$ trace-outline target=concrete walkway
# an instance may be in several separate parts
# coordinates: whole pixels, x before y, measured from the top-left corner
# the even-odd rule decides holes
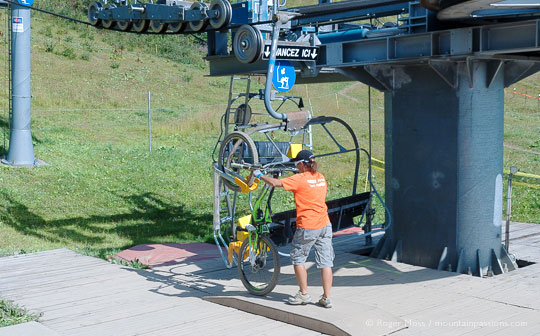
[[[513,335],[540,335],[540,264],[535,264],[504,275],[485,279],[370,258],[352,253],[362,247],[362,241],[350,236],[336,237],[336,262],[333,295],[334,309],[325,309],[314,305],[290,306],[283,303],[287,296],[297,291],[292,265],[283,257],[279,284],[269,296],[262,298],[249,295],[238,279],[236,269],[226,269],[220,259],[207,259],[157,267],[151,270],[139,270],[125,267],[63,249],[10,257],[0,258],[0,295],[42,315],[40,319],[42,326],[59,335],[189,335],[193,334],[216,335],[316,335],[321,333],[339,335]],[[514,224],[511,233],[511,250],[518,258],[533,261],[540,260],[540,227],[533,224]],[[318,270],[308,263],[310,291],[315,299],[322,291]]]

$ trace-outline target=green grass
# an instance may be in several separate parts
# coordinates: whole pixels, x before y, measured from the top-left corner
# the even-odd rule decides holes
[[[212,149],[219,133],[219,118],[226,106],[228,78],[207,78],[208,69],[203,59],[205,48],[191,37],[165,36],[157,37],[102,31],[33,13],[32,62],[32,127],[35,155],[51,165],[34,169],[11,169],[0,166],[0,256],[65,247],[90,255],[105,258],[133,245],[147,243],[212,242]],[[540,115],[537,101],[507,94],[505,120],[505,168],[515,165],[525,172],[540,174],[540,148]],[[291,94],[302,95],[307,106],[312,105],[315,115],[335,115],[347,121],[356,131],[362,147],[368,147],[367,86],[353,82],[327,84],[297,85]],[[330,182],[329,199],[350,194],[354,156],[348,153],[337,160],[321,159],[321,169]],[[540,222],[540,190],[516,185],[513,196],[513,221]],[[384,160],[383,94],[372,90],[373,136],[373,157]],[[152,92],[152,152],[148,153],[146,100],[148,91]],[[516,84],[517,91],[540,91],[537,84],[540,76],[536,75]],[[284,193],[276,198],[274,211],[292,208],[292,195]],[[379,190],[384,191],[384,171],[374,169],[374,180]],[[364,190],[367,165],[363,157],[358,189]],[[315,138],[317,148],[325,148],[327,141],[318,129]],[[59,2],[45,2],[44,7],[55,9],[65,8]],[[83,18],[81,4],[71,1],[70,6]],[[4,103],[1,120],[5,136],[7,107]],[[539,180],[516,177],[516,181],[539,185]],[[5,44],[0,44],[0,64],[5,64]],[[259,112],[263,111],[262,101],[254,101],[252,107]],[[376,221],[383,221],[383,210],[379,207]],[[0,101],[6,102],[7,91],[1,90]],[[348,142],[347,135],[339,134],[340,140]],[[247,205],[241,204],[240,211],[247,212]],[[0,22],[4,22],[6,15],[2,12]],[[254,85],[262,89],[262,81]]]
[[[20,307],[8,300],[0,299],[0,328],[12,325],[33,321],[37,321],[39,317],[35,314],[30,313],[23,308]]]
[[[212,198],[206,190],[211,190],[211,159],[208,152],[215,142],[216,119],[223,107],[215,103],[222,102],[222,87],[208,85],[202,47],[183,37],[161,37],[153,39],[97,30],[65,23],[36,13],[33,17],[32,68],[32,130],[36,156],[51,165],[37,169],[1,169],[0,230],[3,238],[0,244],[0,255],[8,255],[20,251],[30,252],[65,246],[90,255],[106,257],[134,244],[156,242],[208,241],[211,231],[211,214],[207,210]],[[148,91],[152,91],[153,113],[153,151],[148,153],[146,108]],[[1,121],[5,132],[7,111],[5,104]],[[0,65],[5,63],[5,45],[0,55]],[[8,93],[2,90],[0,99],[5,102]],[[226,79],[211,79],[216,83],[227,83]],[[210,107],[206,97],[214,97],[211,102],[215,105]],[[192,55],[191,59],[180,59],[182,55]],[[157,50],[151,42],[160,43]],[[83,51],[88,56],[81,59]]]

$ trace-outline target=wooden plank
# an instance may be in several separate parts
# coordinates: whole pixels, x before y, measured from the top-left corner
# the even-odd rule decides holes
[[[17,301],[19,301],[29,308],[44,310],[66,302],[75,302],[86,299],[95,297],[100,298],[105,298],[110,295],[118,295],[127,292],[131,292],[135,295],[142,290],[151,290],[150,286],[143,278],[138,281],[133,280],[122,284],[117,282],[109,281],[110,287],[104,286],[100,283],[82,287],[79,290],[55,292],[50,292],[38,297],[27,298],[23,298]],[[154,287],[158,287],[157,283]]]
[[[527,311],[516,307],[509,309],[505,304],[498,304],[480,305],[476,304],[476,306],[468,307],[457,312],[449,319],[447,324],[445,324],[443,330],[439,335],[443,336],[462,335],[469,334],[481,328],[489,329],[493,332],[501,328],[498,325],[502,319],[510,317],[515,317]],[[482,311],[478,311],[478,307],[483,307]],[[485,305],[489,307],[489,309],[485,309]]]
[[[46,293],[53,291],[71,290],[73,289],[78,290],[79,286],[89,285],[95,283],[102,283],[106,281],[114,281],[120,283],[124,281],[128,281],[131,277],[131,273],[121,272],[123,271],[115,272],[108,270],[97,277],[96,276],[92,277],[84,276],[86,277],[81,277],[67,281],[63,280],[38,286],[32,286],[28,288],[18,288],[7,290],[3,290],[0,286],[0,294],[7,296],[15,295],[19,297],[29,298],[43,295]]]
[[[208,329],[205,324],[212,320],[213,316],[218,316],[224,312],[221,307],[215,305],[200,303],[189,305],[185,304],[171,307],[162,310],[149,312],[120,319],[114,319],[96,324],[74,326],[74,325],[61,329],[61,332],[74,336],[79,335],[115,335],[120,336],[147,333],[169,326],[177,321],[197,321],[190,333],[197,334]],[[220,329],[221,333],[225,329],[223,325]],[[237,325],[239,321],[235,321]]]
[[[504,335],[521,336],[525,336],[536,335],[540,334],[540,312],[536,311],[530,311],[521,314],[517,316],[514,316],[501,320],[501,327],[494,331],[488,335],[496,335],[500,336]],[[483,335],[479,332],[477,333],[473,333],[474,336],[478,336]],[[510,325],[504,326],[504,323],[512,324]]]
[[[454,295],[437,291],[418,288],[414,290],[410,288],[403,288],[403,292],[409,292],[412,294],[407,296],[395,295],[397,294],[387,295],[385,292],[383,296],[379,292],[379,298],[373,297],[364,301],[366,303],[377,306],[394,314],[401,317],[407,317],[413,314],[418,314],[432,309],[436,309],[440,306],[459,301],[465,302],[463,298],[457,297]],[[380,297],[384,297],[384,300],[379,300]],[[392,299],[396,296],[395,300]]]
[[[0,336],[58,336],[59,334],[54,331],[35,321],[28,322],[19,324],[0,328]]]
[[[197,295],[183,291],[174,296],[162,295],[157,293],[143,290],[125,292],[114,295],[103,296],[99,298],[91,298],[87,300],[78,300],[76,304],[53,309],[48,309],[43,316],[43,320],[50,324],[57,323],[61,323],[67,320],[76,320],[80,317],[90,316],[94,318],[108,317],[131,312],[149,311],[156,310],[181,304],[185,305],[198,303],[193,299],[198,299]]]
[[[119,300],[112,300],[104,301],[101,309],[89,310],[80,309],[71,313],[68,311],[66,317],[58,316],[51,319],[46,318],[42,321],[45,325],[58,330],[68,330],[81,327],[93,325],[99,325],[117,320],[122,320],[136,316],[165,311],[171,308],[180,307],[184,309],[184,313],[192,317],[198,314],[203,314],[210,315],[218,310],[217,308],[201,305],[199,301],[201,299],[186,297],[168,300],[155,295],[151,296],[146,296],[144,300],[135,300],[132,294],[131,297],[124,296],[124,298]]]
[[[77,253],[69,249],[65,248],[60,248],[58,249],[45,250],[41,251],[35,252],[30,253],[13,255],[9,256],[0,257],[0,260],[9,260],[16,259],[22,257],[28,258],[26,257],[42,256],[50,254],[58,254],[58,253],[62,254],[73,253],[77,254]]]
[[[96,291],[92,293],[85,292],[62,300],[57,300],[52,302],[44,301],[36,301],[20,300],[19,302],[24,303],[24,306],[29,307],[34,307],[33,309],[37,310],[46,314],[50,312],[54,313],[58,310],[72,310],[83,305],[90,305],[95,303],[102,307],[113,298],[120,298],[124,295],[135,296],[141,295],[141,292],[148,291],[147,285],[143,284],[137,285],[129,285],[128,288],[121,288],[117,287],[105,288],[100,292]]]
[[[3,275],[0,281],[11,276],[20,275],[22,276],[33,273],[40,273],[45,272],[48,270],[57,269],[55,270],[77,267],[77,265],[92,264],[105,264],[109,262],[95,258],[83,256],[80,256],[76,258],[65,258],[61,256],[54,260],[50,260],[50,263],[39,263],[29,262],[25,264],[20,264],[16,266],[6,266],[0,263],[0,266],[4,271]]]
[[[321,335],[320,333],[269,319],[235,310],[219,316],[208,321],[204,321],[204,327],[199,325],[200,321],[191,321],[159,330],[143,334],[148,335],[173,336],[194,334],[213,335],[220,336],[225,334],[224,329],[237,336],[250,335],[268,335],[291,336],[316,335]],[[249,320],[249,327],[241,321]]]
[[[227,311],[217,315],[208,316],[203,320],[196,319],[187,321],[181,321],[177,320],[171,321],[171,324],[158,329],[153,330],[146,332],[140,335],[156,335],[165,336],[169,335],[173,336],[178,335],[200,334],[205,336],[210,335],[218,335],[220,329],[223,336],[225,330],[228,330],[235,335],[243,329],[251,329],[252,326],[257,326],[260,322],[262,325],[261,317],[255,316],[244,316],[246,313],[234,311]],[[246,318],[249,318],[250,322],[257,322],[243,328],[241,327]]]
[[[44,262],[47,260],[60,255],[66,257],[78,257],[83,256],[68,249],[63,248],[61,249],[51,250],[38,252],[34,253],[25,254],[21,254],[12,256],[0,257],[0,264],[7,266],[12,266],[17,265],[23,263],[27,263],[43,261]]]
[[[137,290],[148,289],[148,284],[141,282],[134,283],[129,281],[125,282],[125,285],[115,279],[111,279],[105,282],[98,282],[82,285],[78,287],[64,288],[57,290],[52,290],[42,293],[41,295],[35,294],[27,296],[23,293],[9,296],[8,297],[40,309],[42,308],[55,306],[61,303],[71,302],[76,298],[84,299],[96,297],[97,298],[109,295],[116,295],[123,292]]]
[[[98,262],[91,260],[83,260],[75,262],[69,262],[59,263],[58,265],[44,266],[31,266],[24,269],[12,269],[5,272],[0,279],[0,286],[4,283],[9,283],[15,280],[19,280],[30,279],[37,276],[46,276],[57,273],[62,272],[66,273],[76,271],[80,269],[86,269],[107,264],[106,262]]]
[[[33,277],[26,277],[19,280],[0,284],[0,291],[6,291],[46,285],[59,284],[83,277],[94,277],[98,278],[101,276],[100,272],[112,271],[116,271],[108,265],[103,265],[90,269],[85,268],[77,269],[73,269],[77,272],[67,272],[66,270],[52,271],[42,276],[37,274]]]
[[[529,229],[533,228],[538,227],[538,224],[531,223],[527,223],[511,222],[510,225],[510,232],[516,231],[524,229]],[[504,232],[506,228],[506,224],[505,220],[502,224],[502,229]]]
[[[63,253],[50,254],[33,256],[20,255],[16,262],[8,262],[5,260],[0,259],[0,265],[7,270],[12,269],[16,269],[22,267],[46,265],[55,265],[64,261],[69,261],[71,262],[84,259],[95,260],[99,260],[104,261],[103,259],[77,254],[71,251],[67,251]]]
[[[177,274],[187,274],[200,275],[217,271],[229,270],[224,264],[221,258],[216,258],[212,259],[209,259],[198,261],[195,263],[182,263],[171,265],[159,265],[150,267],[152,270],[158,272],[165,272]]]

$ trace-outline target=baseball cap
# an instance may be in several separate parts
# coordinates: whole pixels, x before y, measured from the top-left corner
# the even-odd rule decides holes
[[[309,163],[311,158],[315,157],[314,156],[312,152],[308,150],[301,150],[293,160],[295,162],[302,162]]]

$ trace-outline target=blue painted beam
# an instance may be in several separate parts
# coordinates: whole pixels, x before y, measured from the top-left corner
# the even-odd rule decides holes
[[[422,33],[375,38],[362,38],[362,33],[343,33],[337,41],[333,42],[329,39],[322,38],[325,43],[320,47],[321,55],[317,62],[317,68],[345,68],[387,63],[392,64],[419,62],[426,62],[431,59],[475,57],[505,59],[523,58],[540,61],[540,19],[527,21],[471,27]],[[234,56],[217,58],[209,58],[211,76],[219,76],[250,72],[255,73],[265,73],[267,66],[267,62],[261,60],[247,66],[235,60]],[[301,65],[297,63],[298,69]]]

